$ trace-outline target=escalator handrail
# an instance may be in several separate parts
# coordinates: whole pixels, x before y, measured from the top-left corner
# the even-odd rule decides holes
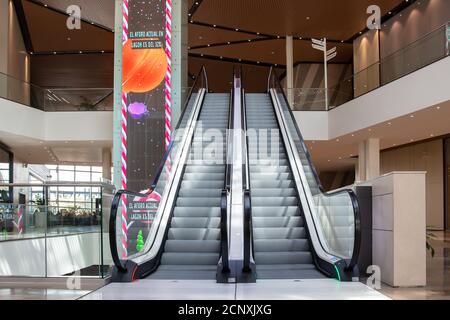
[[[317,185],[322,195],[329,198],[342,194],[346,194],[350,197],[354,214],[354,222],[355,228],[353,253],[350,261],[347,261],[347,269],[351,270],[357,265],[359,257],[361,241],[361,219],[360,210],[356,194],[352,189],[343,189],[336,191],[326,192],[321,183],[316,170],[312,162],[310,153],[304,142],[304,140],[294,115],[291,108],[288,107],[289,113],[297,134],[300,138],[302,148],[312,172]],[[268,85],[267,91],[270,92],[271,86],[271,78],[274,78],[276,85],[281,93],[284,100],[287,106],[290,106],[287,98],[280,82],[273,67],[271,67],[269,72]]]
[[[229,214],[228,209],[228,200],[231,190],[231,178],[232,170],[229,155],[231,151],[229,138],[233,128],[234,109],[233,98],[233,89],[230,93],[229,107],[228,130],[230,130],[226,133],[227,141],[226,140],[227,149],[225,159],[225,175],[224,188],[221,193],[221,225],[220,223],[221,231],[221,246],[222,268],[222,272],[226,273],[230,271],[229,264],[229,255],[228,218]]]
[[[117,212],[123,195],[133,196],[143,198],[149,197],[153,193],[163,171],[166,162],[169,157],[173,144],[173,140],[167,148],[167,149],[159,166],[158,170],[148,191],[144,193],[128,190],[121,189],[116,192],[112,201],[109,224],[109,237],[111,256],[114,264],[120,272],[127,272],[126,262],[120,259],[117,248],[116,229]],[[202,66],[189,92],[188,98],[187,98],[181,115],[176,126],[176,130],[179,128],[186,112],[188,103],[190,102],[194,90],[203,73],[206,91],[208,90],[208,84],[206,68]]]
[[[245,91],[242,84],[242,70],[241,73],[241,83],[242,87],[241,96],[241,112],[242,125],[243,131],[245,135],[244,140],[245,153],[244,157],[243,170],[243,175],[244,199],[243,203],[244,207],[244,221],[243,225],[244,231],[244,248],[243,271],[246,272],[251,272],[251,263],[253,256],[253,234],[252,213],[251,190],[250,174],[249,153],[249,142],[247,132],[247,123],[246,106]]]

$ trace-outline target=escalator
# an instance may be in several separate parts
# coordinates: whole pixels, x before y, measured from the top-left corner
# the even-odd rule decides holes
[[[165,279],[216,279],[217,266],[220,256],[220,224],[221,196],[224,183],[225,171],[226,144],[221,141],[204,141],[204,137],[208,135],[207,131],[211,129],[225,136],[229,120],[229,94],[218,94],[208,93],[205,98],[203,106],[192,142],[187,163],[176,202],[167,237],[161,259],[161,263],[156,272],[152,273],[148,278]],[[214,151],[221,150],[211,159],[205,159],[202,151],[211,146]],[[200,160],[196,160],[196,149],[201,156]]]
[[[115,264],[111,281],[126,282],[144,278],[156,279],[223,280],[223,274],[228,272],[227,231],[227,203],[229,195],[228,179],[229,175],[225,160],[227,156],[227,132],[232,105],[229,94],[208,93],[206,70],[202,68],[191,92],[171,143],[148,193],[139,193],[127,190],[121,190],[116,193],[112,204],[110,222],[110,242],[112,258]],[[138,252],[126,252],[136,244],[124,230],[124,226],[129,224],[127,217],[134,213],[143,211],[149,215],[148,229],[138,237],[145,238],[145,242]],[[128,233],[133,228],[126,228]]]
[[[359,274],[358,265],[360,242],[360,214],[356,196],[352,190],[345,189],[334,192],[325,192],[321,185],[295,118],[276,74],[271,70],[268,81],[268,93],[245,94],[243,104],[244,129],[247,135],[245,174],[247,181],[248,197],[246,209],[248,222],[244,222],[244,234],[250,234],[251,244],[246,244],[247,256],[244,261],[254,261],[254,269],[246,268],[256,274],[256,279],[319,279],[329,277],[344,281],[356,280]]]
[[[267,144],[257,139],[257,135],[251,134],[249,138],[249,158],[254,252],[254,257],[257,268],[257,278],[262,279],[325,278],[323,274],[317,270],[314,264],[300,203],[295,187],[295,183],[283,143],[279,140],[275,142],[269,140]],[[246,94],[246,107],[247,129],[256,132],[278,130],[279,128],[269,94]]]
[[[358,275],[357,265],[359,256],[360,236],[359,209],[355,194],[350,190],[328,193],[323,190],[296,121],[277,76],[271,70],[267,93],[246,94],[242,86],[242,72],[235,71],[233,77],[234,88],[231,94],[208,93],[206,72],[203,67],[196,80],[162,163],[148,192],[140,193],[127,190],[118,191],[113,200],[110,222],[110,245],[114,265],[112,281],[122,282],[145,278],[179,280],[216,280],[220,282],[253,282],[257,279],[319,279],[329,277],[352,282]],[[129,217],[135,212],[143,212],[149,216],[148,229],[137,238],[133,233],[130,237]],[[232,134],[227,129],[234,130]]]

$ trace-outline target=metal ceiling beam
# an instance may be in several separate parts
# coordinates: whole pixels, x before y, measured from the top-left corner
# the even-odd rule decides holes
[[[189,10],[188,13],[188,17],[191,18],[193,17],[195,13],[200,7],[204,0],[197,0],[196,2],[195,0],[192,6]]]

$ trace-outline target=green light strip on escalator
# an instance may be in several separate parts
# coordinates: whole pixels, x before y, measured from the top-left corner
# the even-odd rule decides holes
[[[335,264],[334,267],[336,271],[338,277],[338,281],[341,281],[341,278],[339,270],[337,266]]]

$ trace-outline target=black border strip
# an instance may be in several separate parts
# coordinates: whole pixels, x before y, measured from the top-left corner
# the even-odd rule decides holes
[[[203,2],[203,0],[196,0],[191,7],[188,12],[188,17],[191,18],[195,15],[196,11],[199,9]]]
[[[60,52],[56,51],[46,51],[29,53],[33,56],[52,55],[72,55],[91,54],[100,54],[98,55],[105,54],[113,54],[114,52],[113,50],[109,50],[89,51],[85,51],[79,50],[81,51],[64,51]]]
[[[190,19],[189,22],[191,24],[210,28],[223,30],[233,32],[242,33],[264,38],[267,40],[278,39],[286,39],[286,36],[274,35],[256,32],[253,31],[236,28],[229,27],[220,25],[211,24]],[[296,36],[292,35],[294,40],[299,41],[310,41],[313,39],[309,37]],[[333,39],[327,39],[327,42],[332,43],[345,43],[352,44],[352,41],[345,41]],[[257,39],[251,40],[253,41]]]
[[[24,10],[22,3],[22,0],[13,0],[13,3],[17,17],[18,18],[21,31],[26,50],[29,52],[33,52],[34,48],[32,43],[31,36],[28,26]]]
[[[188,53],[189,57],[204,59],[218,61],[234,63],[241,64],[253,65],[256,66],[267,67],[286,68],[286,66],[285,65],[277,64],[262,62],[257,62],[249,60],[233,58],[223,57],[211,55],[202,54],[198,53]]]

